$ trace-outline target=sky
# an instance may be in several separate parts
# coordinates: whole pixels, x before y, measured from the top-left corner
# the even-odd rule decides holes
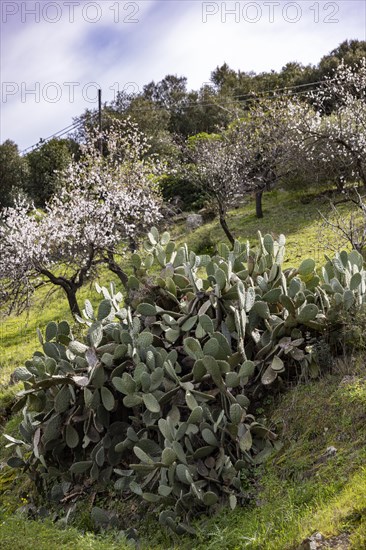
[[[330,52],[346,39],[366,40],[366,0],[259,0],[253,1],[147,0],[126,1],[118,0],[41,0],[35,1],[1,0],[0,65],[1,69],[0,130],[0,142],[10,139],[17,143],[21,151],[72,124],[72,118],[81,114],[87,109],[97,108],[97,89],[101,87],[103,102],[111,101],[119,90],[137,91],[150,81],[158,81],[168,74],[188,77],[188,89],[197,89],[204,83],[209,81],[211,72],[225,62],[234,70],[261,72],[281,69],[287,62],[296,61],[306,64],[317,64],[322,56]]]

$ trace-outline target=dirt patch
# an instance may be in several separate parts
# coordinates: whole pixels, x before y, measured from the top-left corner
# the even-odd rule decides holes
[[[298,550],[312,550],[325,549],[329,548],[335,550],[346,550],[350,548],[349,533],[341,533],[340,535],[332,537],[326,539],[321,533],[315,533],[303,541],[301,545],[295,549]]]

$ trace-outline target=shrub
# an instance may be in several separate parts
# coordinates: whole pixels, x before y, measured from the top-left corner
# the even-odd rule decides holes
[[[61,497],[76,483],[105,485],[111,481],[123,497],[133,492],[159,507],[161,522],[179,533],[190,531],[189,520],[195,514],[226,502],[233,508],[248,497],[240,478],[252,465],[260,463],[274,450],[276,435],[255,419],[251,396],[258,383],[268,387],[280,377],[318,374],[317,353],[311,349],[316,336],[325,337],[331,330],[338,330],[342,310],[350,311],[364,300],[366,276],[358,252],[342,253],[326,264],[322,271],[323,283],[315,271],[315,262],[308,258],[298,268],[282,271],[285,239],[281,234],[276,242],[271,235],[259,236],[259,249],[236,241],[233,250],[220,243],[216,256],[196,255],[185,245],[177,248],[166,233],[161,234],[153,227],[145,243],[146,255],[132,254],[135,275],[129,278],[129,287],[133,292],[128,308],[121,307],[122,295],[113,289],[97,288],[104,295],[96,312],[88,300],[85,305],[83,322],[87,332],[84,342],[76,341],[67,322],[49,323],[44,336],[39,334],[43,350],[15,371],[15,377],[25,382],[17,409],[23,408],[24,419],[20,427],[22,440],[7,436],[10,446],[16,447],[16,455],[9,460],[9,465],[28,469],[53,495]]]
[[[179,176],[170,176],[166,175],[161,178],[160,187],[163,198],[170,203],[179,207],[182,211],[199,210],[205,206],[209,198],[207,194],[187,179]]]

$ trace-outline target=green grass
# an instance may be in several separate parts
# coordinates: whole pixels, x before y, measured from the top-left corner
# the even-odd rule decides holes
[[[366,472],[364,468],[366,453],[366,371],[361,358],[356,364],[340,363],[320,380],[295,387],[266,406],[267,419],[281,433],[283,449],[256,471],[255,479],[248,482],[255,498],[249,506],[231,511],[226,509],[209,518],[198,518],[196,522],[197,536],[176,538],[158,526],[157,511],[144,515],[136,524],[140,536],[141,549],[214,549],[293,550],[310,534],[319,531],[326,537],[349,531],[351,549],[360,550],[366,548]],[[8,468],[5,464],[10,452],[1,440],[0,448],[0,549],[51,549],[56,548],[95,549],[122,549],[131,547],[116,531],[96,536],[87,532],[90,526],[89,511],[90,501],[79,502],[80,513],[74,527],[63,529],[49,521],[31,521],[15,512],[27,502],[37,500],[35,489],[26,476]],[[264,194],[264,219],[255,219],[253,200],[230,213],[228,222],[237,238],[255,243],[257,231],[286,234],[287,240],[287,265],[297,265],[307,257],[313,257],[318,263],[322,261],[324,249],[319,243],[319,210],[328,210],[327,200],[312,189],[308,193],[279,191]],[[65,298],[60,290],[48,296],[45,288],[36,293],[30,313],[0,320],[0,411],[1,431],[15,435],[21,415],[11,416],[11,405],[20,386],[9,383],[12,371],[39,348],[36,327],[44,328],[50,320],[71,319]],[[196,252],[208,249],[225,237],[217,221],[205,225],[187,236],[183,224],[173,227],[172,232],[179,242],[187,241]],[[127,504],[116,502],[104,496],[99,504],[120,512],[123,529],[134,524],[131,515],[125,514]],[[80,305],[88,297],[93,303],[99,299],[91,284],[79,293]],[[332,445],[338,450],[334,457],[324,458],[325,450]],[[99,282],[106,285],[113,277],[104,271]],[[354,375],[349,384],[339,384],[346,373]],[[349,208],[343,207],[346,215]]]
[[[13,517],[8,519],[0,525],[0,543],[2,550],[12,550],[15,548],[18,550],[51,550],[56,549],[71,550],[121,550],[130,549],[133,547],[125,541],[123,536],[118,539],[115,535],[105,536],[97,536],[90,533],[83,533],[74,528],[60,529],[54,526],[51,521],[40,522],[26,520],[20,517]]]

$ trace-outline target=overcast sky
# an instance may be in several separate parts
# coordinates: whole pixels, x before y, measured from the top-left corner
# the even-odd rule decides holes
[[[261,72],[280,69],[289,61],[316,64],[319,60],[346,39],[366,40],[366,0],[300,0],[296,2],[280,0],[229,2],[202,2],[198,0],[93,1],[83,0],[29,1],[1,0],[1,115],[0,142],[11,138],[22,150],[72,123],[72,117],[80,114],[87,108],[96,108],[98,86],[103,89],[103,101],[111,101],[117,90],[128,89],[135,92],[151,80],[159,81],[168,73],[187,76],[189,89],[196,89],[209,80],[211,71],[226,61],[234,70]]]

